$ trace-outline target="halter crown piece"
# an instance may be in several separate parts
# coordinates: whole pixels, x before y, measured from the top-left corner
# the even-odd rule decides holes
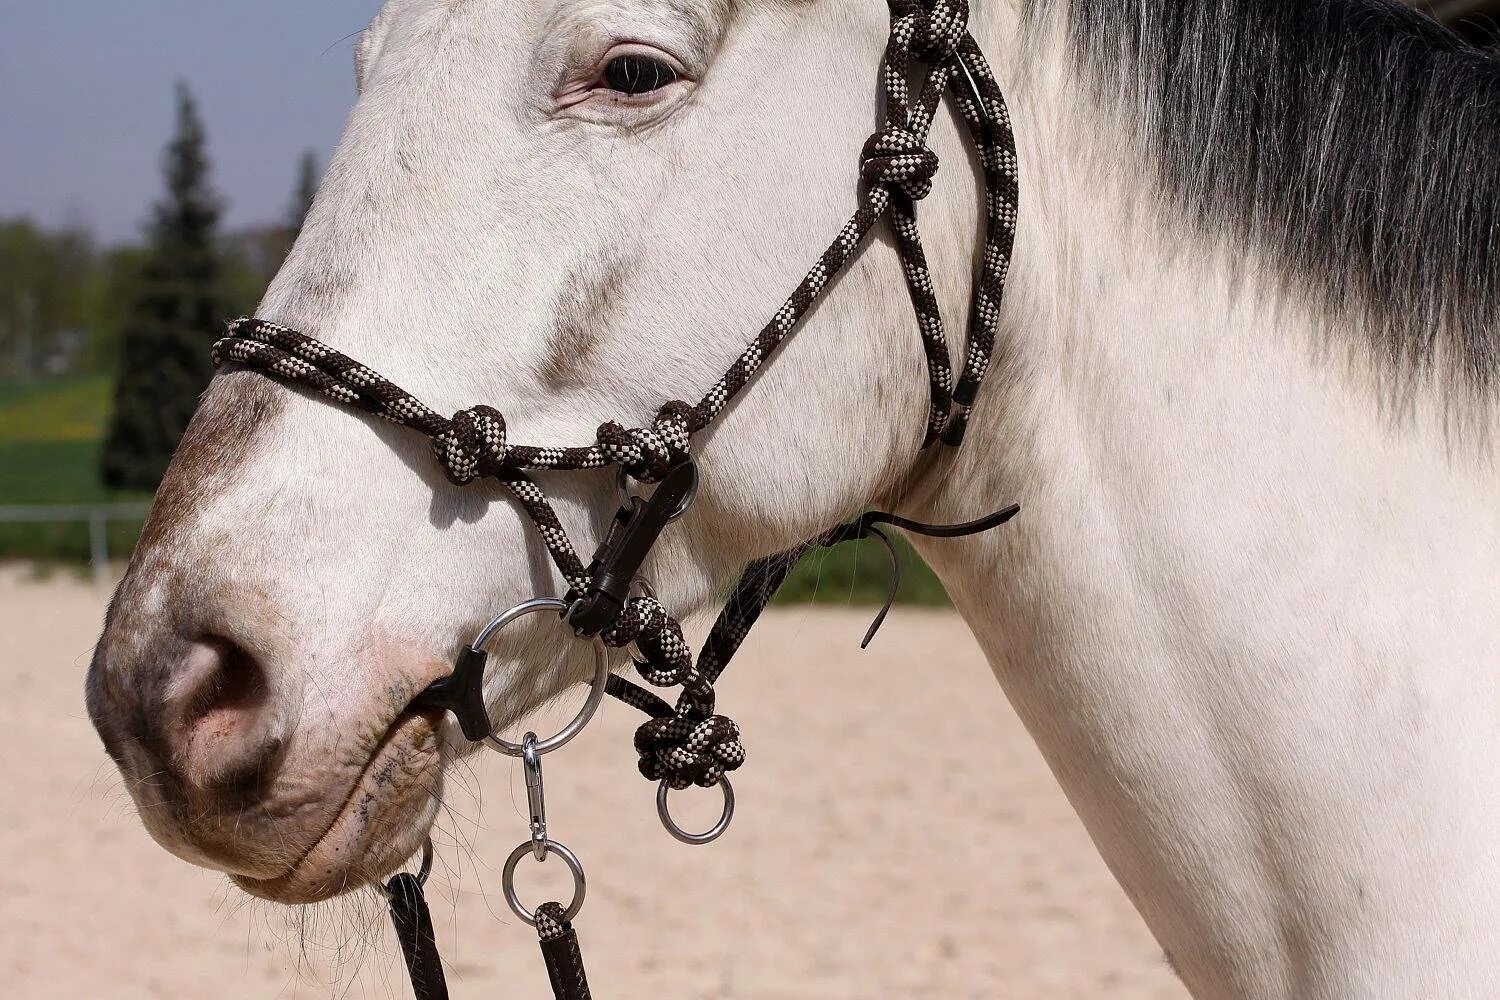
[[[648,427],[631,428],[612,421],[599,426],[594,443],[568,447],[537,447],[510,442],[504,415],[488,405],[474,406],[447,419],[376,372],[311,337],[264,319],[235,320],[213,350],[214,366],[250,370],[320,394],[426,435],[449,480],[459,486],[490,478],[503,484],[528,516],[569,588],[564,616],[576,631],[618,649],[634,645],[639,676],[656,688],[681,688],[674,704],[619,676],[608,677],[607,692],[651,716],[635,733],[641,773],[671,789],[717,786],[746,760],[737,724],[716,712],[714,685],[792,565],[808,549],[881,534],[877,522],[944,537],[990,529],[1010,518],[1014,506],[968,525],[939,528],[876,513],[831,529],[796,549],[752,564],[738,583],[695,662],[679,624],[653,595],[632,595],[631,584],[661,531],[690,504],[697,480],[690,450],[696,435],[713,423],[754,378],[832,282],[860,252],[875,225],[888,214],[926,356],[931,391],[925,444],[959,445],[990,363],[1017,222],[1018,182],[1016,147],[1004,97],[979,46],[969,32],[967,0],[890,0],[891,26],[881,77],[883,121],[859,153],[863,188],[856,211],[801,282],[726,372],[696,403],[668,401]],[[917,204],[931,192],[940,161],[926,143],[944,96],[949,97],[975,149],[985,187],[983,251],[977,267],[962,366],[956,375],[917,223]],[[661,484],[650,500],[631,498],[592,563],[586,567],[531,472],[595,470],[616,467],[640,483]],[[483,652],[470,647],[451,676],[417,698],[412,707],[453,711],[469,740],[492,736],[482,697]],[[553,930],[567,922],[537,911],[537,923]],[[564,991],[553,977],[558,996],[578,1000],[588,992]],[[919,83],[914,81],[914,61],[929,67]]]

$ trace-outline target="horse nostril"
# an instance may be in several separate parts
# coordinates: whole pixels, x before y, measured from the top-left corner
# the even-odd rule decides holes
[[[191,643],[173,680],[166,705],[174,766],[190,786],[225,793],[259,783],[282,744],[269,678],[260,662],[240,645],[220,637],[206,637]]]

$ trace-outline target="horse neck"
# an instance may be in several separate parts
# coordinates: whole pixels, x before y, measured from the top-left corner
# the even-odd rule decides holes
[[[961,519],[1015,498],[1026,506],[1021,518],[993,537],[922,544],[1104,855],[1197,996],[1349,996],[1376,982],[1382,995],[1414,995],[1453,975],[1453,996],[1500,972],[1494,945],[1496,866],[1486,845],[1500,824],[1500,781],[1490,749],[1500,653],[1492,598],[1500,589],[1500,487],[1481,443],[1451,434],[1453,410],[1432,392],[1418,392],[1394,413],[1365,359],[1330,345],[1328,316],[1252,255],[1188,224],[1156,186],[1138,143],[1092,100],[1053,28],[1011,35],[997,17],[989,49],[1012,54],[1002,70],[1020,141],[1023,201],[1020,234],[995,373],[964,449],[938,463],[910,495],[913,508],[935,519]]]

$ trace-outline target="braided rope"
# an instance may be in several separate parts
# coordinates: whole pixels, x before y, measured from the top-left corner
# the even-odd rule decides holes
[[[929,357],[933,404],[929,419],[929,440],[944,430],[954,392],[946,340],[916,222],[914,204],[930,192],[939,161],[925,143],[944,94],[951,91],[975,145],[986,180],[986,241],[974,296],[962,385],[976,388],[959,394],[957,419],[966,420],[976,389],[988,370],[1015,233],[1018,193],[1015,143],[1004,98],[977,43],[966,33],[967,0],[936,0],[928,10],[917,0],[893,0],[893,25],[881,79],[886,105],[885,121],[861,151],[861,174],[869,184],[854,215],[763,329],[696,405],[674,400],[662,406],[650,428],[626,428],[614,421],[602,424],[592,445],[561,447],[510,445],[503,415],[488,406],[478,406],[447,419],[377,373],[313,338],[262,319],[237,319],[213,349],[215,366],[233,363],[313,390],[427,435],[450,480],[461,485],[508,470],[586,470],[618,465],[640,482],[654,483],[687,457],[692,436],[711,425],[801,322],[831,280],[847,267],[880,217],[892,213],[905,275]],[[907,82],[913,55],[934,62],[920,95],[914,102]],[[975,82],[972,92],[951,86],[958,77]]]
[[[583,963],[579,942],[563,907],[557,902],[542,903],[534,912],[533,918],[545,964],[555,1000],[589,1000],[592,996]]]
[[[958,444],[990,365],[1017,224],[1018,180],[1015,140],[1003,95],[977,43],[968,32],[968,0],[890,0],[892,23],[881,80],[885,108],[881,125],[860,151],[860,171],[865,184],[857,210],[780,308],[697,405],[674,400],[661,407],[650,427],[629,428],[612,421],[600,425],[593,444],[569,447],[537,447],[510,443],[504,416],[491,406],[474,406],[446,418],[378,373],[309,336],[263,319],[236,320],[212,349],[215,368],[232,364],[292,384],[426,435],[449,481],[462,486],[488,477],[503,483],[531,519],[569,588],[582,593],[589,583],[587,571],[546,495],[526,473],[539,470],[588,470],[616,466],[642,483],[656,483],[689,457],[692,438],[715,420],[792,334],[827,287],[854,259],[878,221],[889,214],[926,357],[931,390],[926,440]],[[631,598],[603,639],[612,647],[636,646],[638,672],[652,686],[683,688],[675,706],[620,678],[612,678],[610,692],[652,716],[635,734],[642,774],[678,788],[713,785],[746,759],[737,725],[714,712],[714,684],[791,563],[763,560],[749,568],[695,664],[678,623],[652,598]],[[963,366],[957,381],[917,221],[917,204],[931,192],[939,162],[927,143],[939,106],[950,93],[977,152],[985,184],[985,240],[971,305]],[[928,73],[914,96],[909,82],[914,59],[929,64]]]
[[[565,936],[568,925],[564,909],[560,903],[548,902],[538,906],[533,916],[540,941],[557,941]]]

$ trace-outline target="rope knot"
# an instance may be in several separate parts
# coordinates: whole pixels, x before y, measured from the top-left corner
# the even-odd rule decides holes
[[[682,693],[670,714],[648,720],[637,730],[635,742],[641,772],[652,781],[664,780],[679,790],[694,784],[711,788],[728,771],[738,768],[746,760],[738,726],[732,720],[714,714],[715,694],[710,677],[696,666],[680,627],[655,598],[639,597],[629,600],[615,624],[600,635],[607,646],[619,648],[633,643],[640,654],[635,666],[643,678],[656,687],[682,686]]]
[[[672,621],[661,603],[655,598],[642,596],[629,599],[613,624],[600,635],[602,640],[608,647],[619,648],[659,635]]]
[[[451,419],[449,428],[433,438],[433,449],[449,480],[456,485],[466,485],[480,478],[496,474],[503,469],[509,456],[506,425],[503,415],[492,407],[482,405],[460,411]]]
[[[675,790],[681,790],[695,784],[704,787],[714,787],[725,774],[742,766],[746,759],[738,725],[727,717],[715,715],[699,721],[679,715],[668,718],[649,720],[638,728],[635,737],[635,748],[640,757],[638,764],[642,775],[654,782],[665,780]]]
[[[623,468],[628,474],[639,482],[651,484],[660,482],[669,471],[687,459],[690,440],[688,417],[689,405],[681,402],[673,402],[661,408],[651,428],[626,428],[615,422],[607,422],[598,429],[597,444],[607,459]]]
[[[936,64],[945,61],[959,48],[967,31],[970,10],[968,0],[918,0],[910,5],[918,9],[914,12],[917,18],[911,44],[912,53],[927,62]]]
[[[931,193],[934,178],[939,168],[939,160],[936,154],[926,146],[923,138],[910,131],[891,125],[868,138],[861,152],[861,175],[870,183],[898,189],[914,201],[920,201]]]

